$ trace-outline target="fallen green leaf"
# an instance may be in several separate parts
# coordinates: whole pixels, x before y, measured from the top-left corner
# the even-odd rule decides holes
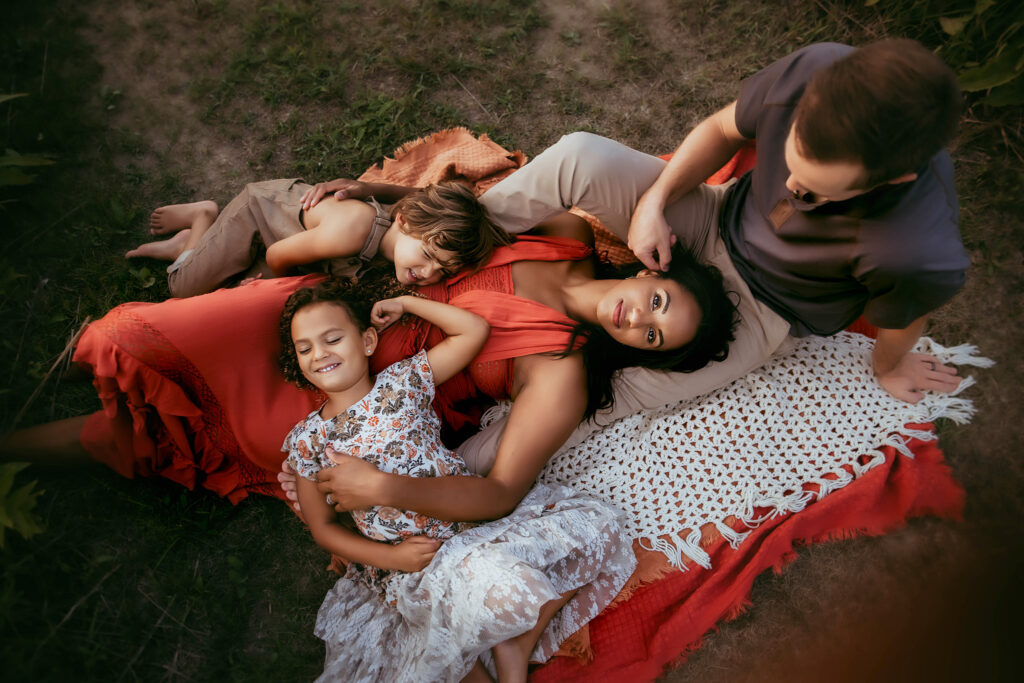
[[[43,531],[43,523],[35,511],[37,499],[44,491],[35,489],[37,481],[32,481],[11,492],[15,474],[26,467],[27,463],[8,463],[0,466],[0,550],[4,547],[6,531],[9,527],[26,539]]]
[[[0,166],[42,166],[51,165],[55,163],[54,161],[43,157],[22,155],[11,149],[7,149],[4,155],[0,157]]]
[[[980,101],[984,104],[995,107],[1024,105],[1024,76],[1019,76],[1011,82],[992,89],[988,96]]]
[[[939,22],[944,32],[950,35],[955,35],[962,31],[963,29],[973,16],[974,15],[966,15],[959,17],[940,17]]]
[[[1019,47],[1005,49],[999,54],[979,67],[967,70],[961,73],[958,79],[962,89],[969,92],[985,90],[999,86],[1009,82],[1020,74],[1020,59],[1023,48]]]
[[[0,167],[0,187],[9,186],[19,186],[31,184],[35,179],[36,175],[27,174],[17,168],[9,167]]]

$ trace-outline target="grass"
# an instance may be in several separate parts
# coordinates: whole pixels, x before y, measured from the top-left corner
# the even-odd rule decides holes
[[[673,0],[577,6],[538,2],[358,2],[211,0],[181,3],[44,0],[8,7],[0,32],[0,92],[28,92],[28,96],[0,104],[0,142],[6,148],[54,159],[29,186],[0,189],[0,326],[0,427],[7,430],[81,321],[127,301],[159,301],[168,295],[160,263],[124,261],[120,254],[143,239],[147,213],[160,204],[204,198],[228,201],[246,181],[296,175],[314,181],[358,173],[407,140],[450,125],[466,125],[532,156],[569,130],[590,129],[655,154],[673,149],[690,126],[734,97],[738,79],[814,39],[860,43],[883,35],[910,34],[937,48],[946,38],[918,13],[923,3],[782,0],[778,3]],[[332,579],[323,569],[326,560],[283,504],[249,499],[238,506],[161,481],[122,479],[102,468],[54,472],[30,468],[17,481],[39,480],[45,533],[27,540],[9,534],[0,556],[0,638],[6,680],[285,680],[311,678],[319,672],[323,646],[310,634],[317,607]],[[1024,370],[1013,362],[1024,325],[1018,303],[1024,287],[1020,210],[1022,137],[1020,110],[989,108],[974,98],[955,148],[963,230],[974,264],[966,291],[936,316],[932,331],[942,342],[972,340],[1002,365],[981,377],[975,397],[982,411],[973,426],[943,433],[950,461],[968,491],[968,518],[963,532],[941,525],[911,525],[918,561],[944,566],[944,539],[955,533],[991,540],[992,561],[1020,562],[1013,521],[1021,516],[1019,438],[1004,426],[1021,420],[1016,395]],[[799,633],[801,613],[790,604],[782,628],[761,610],[723,628],[678,676],[723,677],[716,663],[733,661],[759,633]],[[873,551],[899,565],[890,544],[868,540],[817,548],[791,570],[826,596]],[[99,406],[90,387],[52,378],[21,420],[21,426],[89,412]],[[758,584],[754,602],[793,601],[795,592],[787,582],[767,578]],[[955,57],[966,65],[973,58],[958,42]]]

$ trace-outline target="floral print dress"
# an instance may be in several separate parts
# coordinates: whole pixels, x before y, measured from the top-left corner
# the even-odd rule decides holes
[[[326,597],[318,615],[315,632],[326,644],[325,669],[320,680],[371,681],[459,681],[490,648],[535,626],[542,605],[573,589],[578,591],[547,626],[533,654],[532,661],[546,661],[562,641],[599,613],[616,596],[636,565],[630,544],[622,532],[622,513],[610,504],[576,495],[570,488],[537,484],[508,517],[477,525],[442,521],[408,511],[380,506],[351,513],[361,534],[394,544],[411,535],[424,534],[445,541],[428,567],[417,573],[386,571],[353,564]],[[434,395],[433,376],[424,351],[380,371],[368,396],[329,421],[315,411],[289,433],[283,447],[297,473],[312,480],[320,469],[332,466],[331,455],[343,453],[359,456],[384,471],[418,477],[468,475],[463,461],[440,443],[440,424],[430,405]]]

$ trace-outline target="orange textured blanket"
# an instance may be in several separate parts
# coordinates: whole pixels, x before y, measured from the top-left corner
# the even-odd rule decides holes
[[[484,133],[477,137],[467,129],[459,127],[440,131],[407,143],[396,150],[393,158],[386,158],[366,171],[358,180],[368,182],[380,182],[417,187],[443,181],[460,181],[474,188],[476,193],[480,194],[526,162],[526,157],[520,151],[510,152],[494,142]]]

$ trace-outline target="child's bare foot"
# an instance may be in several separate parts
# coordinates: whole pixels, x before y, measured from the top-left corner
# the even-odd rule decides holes
[[[533,648],[536,639],[531,637],[531,633],[526,633],[495,645],[491,651],[494,657],[494,663],[499,683],[523,683],[527,682],[528,660]]]
[[[197,219],[203,219],[209,224],[215,220],[219,211],[215,202],[207,200],[196,202],[158,207],[150,216],[150,234],[169,234],[192,226]]]
[[[145,243],[125,253],[125,258],[135,258],[144,257],[169,261],[175,261],[183,250],[191,231],[186,229],[179,232],[169,239]]]

